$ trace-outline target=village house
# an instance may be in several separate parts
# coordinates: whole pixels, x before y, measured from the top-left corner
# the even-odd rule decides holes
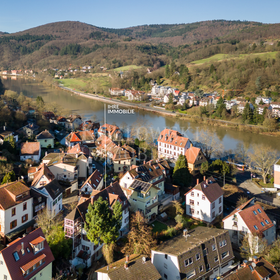
[[[33,207],[33,219],[37,220],[36,219],[38,214],[42,213],[42,212],[45,208],[47,204],[47,202],[48,196],[37,189],[35,188],[31,188],[30,190],[30,194],[33,198],[32,209]]]
[[[18,135],[13,132],[14,131],[6,130],[6,126],[3,126],[3,129],[0,129],[0,144],[3,144],[5,140],[7,140],[11,137],[13,137],[14,140],[17,144],[18,140]]]
[[[239,104],[237,103],[238,104],[237,109],[238,114],[243,114],[245,107],[247,103],[247,101],[245,102],[240,102]],[[251,110],[254,110],[254,107],[252,103],[249,103],[249,106]]]
[[[212,176],[206,180],[204,176],[204,179],[200,184],[197,178],[197,185],[185,194],[186,208],[186,214],[194,219],[202,221],[206,223],[210,223],[215,222],[216,218],[223,215],[223,191],[219,185]]]
[[[224,229],[228,229],[232,243],[239,247],[241,244],[241,242],[245,235],[248,234],[248,240],[251,248],[254,247],[254,250],[257,254],[258,250],[259,238],[266,240],[268,245],[272,244],[274,242],[276,234],[276,229],[273,223],[259,204],[255,204],[255,199],[254,197],[240,206],[223,219]]]
[[[119,127],[115,125],[105,124],[103,124],[98,130],[98,137],[102,137],[100,136],[104,135],[108,137],[112,140],[114,141],[117,140],[121,140],[123,135]]]
[[[263,115],[265,108],[266,108],[267,113],[270,114],[272,113],[272,107],[268,104],[264,104],[262,105],[258,105],[257,110],[258,110],[258,114],[261,115]]]
[[[66,137],[65,142],[66,146],[71,147],[72,147],[77,144],[94,145],[96,139],[95,138],[94,131],[92,130],[90,131],[82,131],[72,132]]]
[[[20,160],[23,161],[27,161],[25,160],[30,159],[35,162],[39,162],[40,161],[41,153],[41,146],[39,142],[26,142],[21,144]]]
[[[177,131],[169,129],[164,129],[160,134],[157,140],[158,142],[158,157],[161,158],[169,158],[177,160],[180,154],[184,155],[191,144],[189,139],[185,137]]]
[[[19,134],[23,134],[28,137],[32,137],[38,134],[39,130],[39,126],[33,123],[31,123],[21,128],[17,131]]]
[[[0,186],[0,233],[6,243],[6,239],[10,240],[19,234],[24,232],[28,232],[32,230],[34,224],[32,206],[33,199],[30,195],[30,188],[22,181],[17,181],[9,183]]]
[[[48,121],[52,120],[50,119],[55,119],[55,114],[52,112],[43,112],[42,114],[42,118]]]
[[[97,190],[100,191],[103,187],[104,181],[102,176],[98,170],[95,170],[87,179],[83,184],[79,190],[80,194],[85,195],[89,195],[93,190]]]
[[[75,130],[79,127],[82,123],[83,122],[81,117],[78,115],[69,115],[71,116],[67,118],[65,123],[64,124],[64,125],[66,129],[74,131]]]
[[[54,141],[55,137],[47,130],[45,130],[43,131],[36,136],[36,141],[40,143],[42,148],[46,148],[51,147],[49,148],[54,148]]]
[[[202,106],[206,107],[206,106],[211,104],[212,102],[212,100],[211,99],[207,97],[203,97],[199,102],[199,106]]]
[[[235,101],[237,102],[235,103],[239,105],[241,103],[246,103],[247,101],[245,98],[239,97],[238,98],[237,97]]]
[[[53,180],[47,184],[40,187],[37,187],[36,189],[47,196],[47,201],[46,205],[47,207],[48,215],[53,218],[54,217],[62,210],[62,198],[64,189],[62,188],[56,179]]]
[[[141,101],[145,100],[146,96],[146,95],[144,91],[132,90],[125,90],[125,96],[128,100],[135,101]]]
[[[65,117],[61,116],[57,117],[57,119],[55,123],[62,126],[65,126],[65,124],[67,121]]]
[[[113,164],[114,168],[114,172],[118,173],[124,171],[128,170],[131,166],[136,164],[136,152],[134,149],[127,145],[119,146],[114,143],[111,139],[104,135],[99,138],[98,138],[96,142],[97,146],[96,150],[98,155],[99,155],[106,158],[107,165],[108,164]]]
[[[160,275],[157,270],[151,262],[151,261],[146,255],[132,254],[133,255],[128,255],[124,258],[113,263],[108,267],[104,267],[97,270],[97,280],[120,280],[118,279],[127,280],[135,279],[140,280],[142,279],[157,280],[162,279]]]
[[[93,204],[100,196],[104,200],[108,201],[110,209],[118,200],[122,205],[122,222],[120,232],[120,236],[123,236],[127,234],[129,230],[129,212],[128,210],[129,204],[127,199],[119,185],[117,181],[106,188],[101,191],[93,190],[90,198],[81,198],[78,204],[75,209],[66,216],[64,220],[64,227],[65,237],[73,239],[73,252],[70,261],[73,267],[79,264],[84,264],[89,267],[96,261],[102,257],[102,244],[96,245],[88,240],[86,232],[84,228],[85,218],[89,203]]]
[[[125,94],[125,89],[115,88],[111,88],[110,87],[109,92],[112,96],[124,96]]]
[[[258,105],[262,102],[265,104],[270,104],[271,100],[271,98],[266,97],[262,97],[260,96],[255,99],[255,103]]]
[[[43,233],[40,227],[25,236],[21,238],[19,238],[12,242],[5,248],[0,251],[0,261],[1,265],[0,274],[0,279],[10,280],[41,279],[52,279],[52,262],[54,261],[54,257]]]
[[[32,172],[33,178],[31,185],[33,187],[38,188],[47,184],[51,182],[55,177],[51,171],[49,169],[44,163],[41,163],[39,167],[32,167],[36,170],[33,174]],[[31,179],[30,176],[29,179]]]
[[[231,273],[223,278],[225,280],[253,279],[260,280],[258,279],[267,280],[280,280],[280,276],[274,266],[264,258],[262,257],[258,258],[257,256],[254,256],[252,261],[250,261],[244,260],[242,265],[241,265],[235,270]]]
[[[202,163],[207,162],[207,160],[204,155],[200,148],[195,147],[191,144],[190,148],[185,152],[185,155],[188,163],[188,167],[191,174],[194,175],[198,174],[201,168]]]
[[[220,277],[230,271],[233,267],[234,254],[233,253],[229,235],[227,230],[199,226],[189,231],[185,229],[182,235],[176,236],[169,240],[165,241],[154,249],[151,250],[151,258],[153,264],[161,275],[162,279],[213,279],[218,276]]]
[[[100,127],[100,123],[98,122],[93,122],[90,120],[86,120],[88,121],[85,121],[79,126],[77,130],[86,131],[94,131],[95,138],[96,137],[98,137],[98,130]]]

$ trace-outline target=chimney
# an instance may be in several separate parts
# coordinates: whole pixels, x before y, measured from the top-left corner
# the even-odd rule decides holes
[[[128,269],[128,263],[126,261],[124,264],[124,268],[127,269]]]
[[[129,260],[129,255],[126,255],[126,258],[125,260],[128,264]]]
[[[199,178],[197,178],[197,186],[199,183]]]
[[[93,205],[94,196],[95,195],[91,196],[91,204]]]
[[[208,184],[208,179],[206,179],[206,184]]]
[[[188,233],[188,231],[189,230],[185,229],[183,231],[183,236],[186,237]]]
[[[192,144],[191,142],[190,147],[193,147],[193,143]]]
[[[23,256],[25,254],[24,247],[24,242],[21,242],[21,252]]]
[[[110,185],[112,188],[113,185],[111,181]]]
[[[6,130],[6,126],[3,126],[3,130],[5,131]]]
[[[205,181],[206,180],[206,176],[203,176],[203,180]]]
[[[36,173],[38,171],[38,167],[36,167]]]

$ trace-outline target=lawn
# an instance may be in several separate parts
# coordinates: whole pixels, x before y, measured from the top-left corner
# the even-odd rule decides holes
[[[158,221],[156,221],[151,224],[151,225],[153,229],[152,231],[155,232],[161,232],[167,229],[167,226],[164,224]]]
[[[113,70],[118,72],[121,71],[127,71],[131,69],[138,69],[143,68],[143,66],[131,65],[126,65],[128,66],[124,66],[116,68]]]
[[[266,59],[269,58],[276,58],[276,54],[278,53],[277,51],[275,52],[256,53],[248,54],[233,55],[227,54],[217,54],[210,57],[204,59],[198,60],[191,62],[192,64],[196,64],[196,65],[205,63],[209,63],[216,62],[221,60],[232,59],[244,59],[248,57],[254,57],[258,56],[258,57]]]
[[[79,88],[84,87],[88,84],[86,82],[80,79],[72,78],[74,79],[64,79],[60,80],[60,84],[61,82],[65,87],[74,88]]]

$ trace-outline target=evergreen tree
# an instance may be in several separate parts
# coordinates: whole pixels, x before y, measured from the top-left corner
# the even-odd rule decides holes
[[[132,216],[130,224],[131,224],[130,232],[127,235],[128,241],[122,251],[123,253],[130,254],[145,254],[150,255],[151,249],[152,247],[156,245],[156,241],[153,239],[152,234],[152,230],[150,226],[146,223],[144,218],[142,214],[138,211]]]
[[[4,94],[5,90],[5,88],[2,82],[1,77],[0,80],[0,95]]]
[[[173,183],[180,186],[187,187],[189,186],[192,180],[192,177],[189,171],[188,167],[188,163],[186,158],[185,155],[179,155],[179,156],[176,162],[173,172]]]
[[[161,81],[159,75],[157,78],[157,85],[160,85]]]
[[[113,246],[116,242],[119,236],[119,231],[121,227],[122,217],[122,205],[117,200],[110,210],[109,206],[108,201],[102,199],[100,196],[94,203],[92,206],[91,202],[88,207],[88,211],[86,214],[86,218],[85,229],[89,240],[96,245],[99,244],[103,244],[103,250],[104,256],[108,264],[113,261]]]
[[[3,184],[15,181],[16,179],[15,172],[13,171],[10,172],[5,174],[4,178],[3,176],[2,184]]]
[[[173,95],[171,92],[168,97],[168,104],[173,104]]]
[[[170,69],[168,63],[165,67],[165,74],[166,78],[169,78],[170,76]]]

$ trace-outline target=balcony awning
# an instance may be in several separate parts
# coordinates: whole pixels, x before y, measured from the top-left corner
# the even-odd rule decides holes
[[[7,234],[6,235],[7,238],[10,239],[11,239],[15,236],[19,234],[25,230],[29,227],[33,226],[36,222],[33,218],[32,220],[31,220],[23,225],[19,227],[11,232]]]

